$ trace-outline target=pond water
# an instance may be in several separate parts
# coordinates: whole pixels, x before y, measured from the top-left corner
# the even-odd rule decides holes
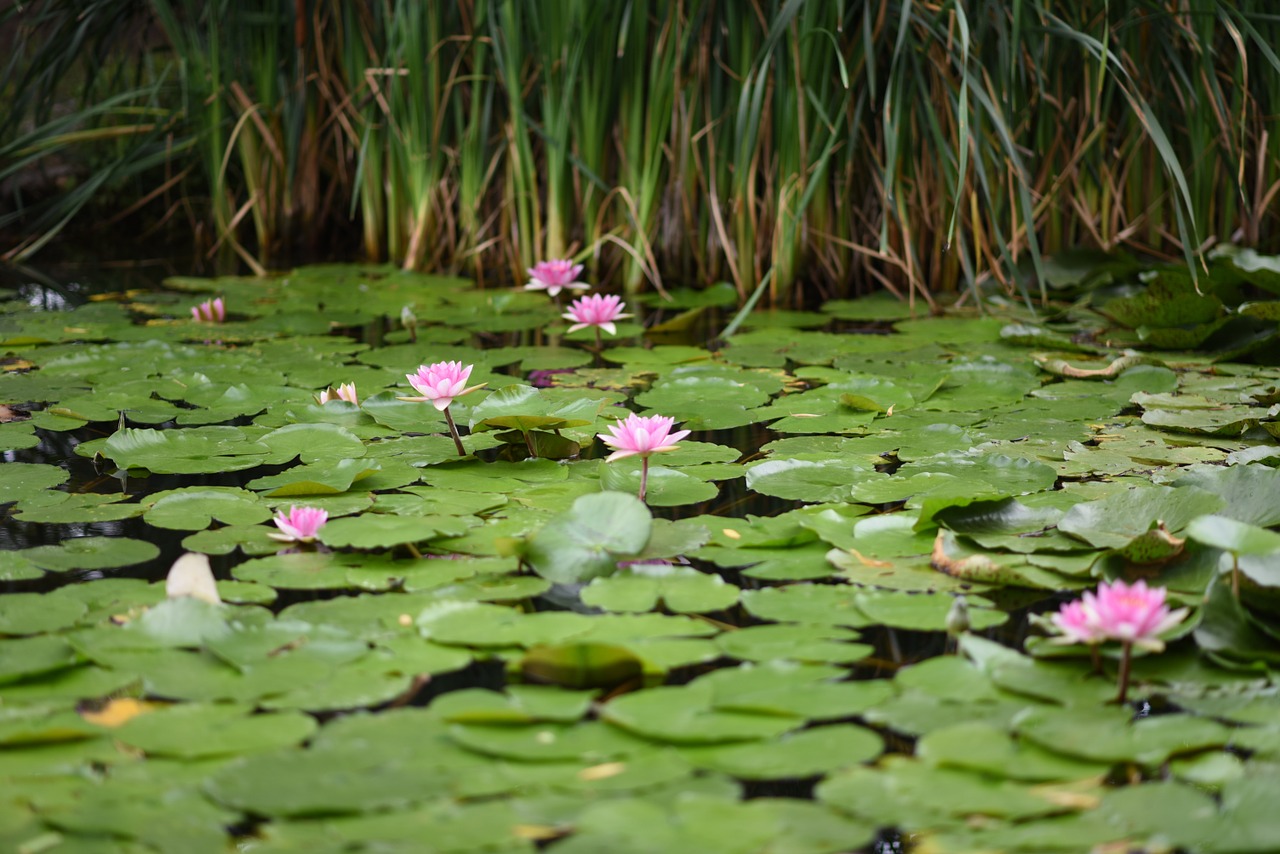
[[[888,298],[828,302],[821,312],[757,311],[729,341],[718,340],[736,296],[724,286],[647,301],[596,349],[593,330],[571,333],[547,296],[374,267],[319,265],[268,278],[137,280],[101,288],[18,282],[1,303],[0,448],[0,584],[0,837],[11,850],[330,850],[630,852],[1078,851],[1106,845],[1213,851],[1270,851],[1280,833],[1268,803],[1280,790],[1280,709],[1267,667],[1280,656],[1273,620],[1280,559],[1268,529],[1280,523],[1279,370],[1198,353],[1123,349],[1217,317],[1164,323],[1137,286],[1038,320],[1015,309],[927,318]],[[1049,644],[1039,617],[1103,579],[1143,579],[1192,611],[1159,652],[1136,657],[1127,704],[1114,703],[1121,649]],[[651,460],[643,503],[639,459],[610,460],[599,437],[628,412],[671,417],[692,435]],[[459,456],[442,412],[414,397],[406,378],[421,365],[452,360],[475,366],[468,383],[484,385],[450,405],[466,454]],[[166,595],[164,576],[184,552],[208,556],[222,604]],[[280,543],[271,519],[297,505],[328,512],[314,543]],[[196,322],[190,309],[215,296],[226,301],[226,322]],[[357,402],[316,397],[353,382]]]

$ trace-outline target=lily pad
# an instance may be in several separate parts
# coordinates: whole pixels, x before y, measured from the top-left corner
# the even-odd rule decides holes
[[[612,611],[631,612],[652,611],[659,602],[673,612],[705,612],[722,610],[736,603],[739,591],[737,587],[726,583],[721,576],[663,563],[649,564],[632,564],[627,571],[606,578],[596,577],[581,593],[584,603]]]
[[[67,539],[57,546],[39,546],[22,551],[21,556],[36,566],[51,572],[65,572],[122,567],[150,561],[160,554],[159,548],[151,543],[125,537],[77,537]]]
[[[1219,497],[1193,486],[1176,489],[1168,487],[1137,488],[1103,499],[1078,504],[1071,508],[1058,524],[1060,530],[1078,537],[1093,546],[1101,548],[1122,548],[1160,522],[1171,532],[1178,533],[1195,517],[1220,511],[1225,502]]]
[[[231,705],[192,704],[177,705],[135,717],[116,731],[115,738],[148,754],[191,759],[222,755],[242,755],[298,744],[317,729],[314,718],[298,713],[253,714],[250,708]]]
[[[7,503],[38,495],[51,488],[60,485],[68,479],[69,475],[67,471],[52,465],[33,463],[7,462],[0,470],[0,504]]]
[[[849,725],[830,725],[787,734],[766,743],[754,742],[724,746],[693,747],[684,749],[681,754],[693,764],[749,780],[771,780],[817,776],[872,759],[883,750],[882,738],[869,730]]]
[[[259,503],[256,495],[250,491],[229,487],[193,487],[184,489],[167,491],[151,497],[144,518],[149,524],[164,528],[184,530],[204,530],[215,520],[232,525],[250,525],[262,522],[271,517],[271,511]]]
[[[327,545],[335,547],[352,547],[362,549],[387,548],[406,543],[417,543],[440,537],[454,537],[463,535],[473,523],[469,520],[457,517],[439,516],[414,516],[404,517],[375,514],[364,514],[359,516],[332,520],[326,524],[320,534],[320,539]]]
[[[648,509],[633,496],[616,492],[604,492],[576,499],[569,511],[555,517],[529,541],[525,557],[536,572],[555,583],[585,582],[593,578],[614,574],[621,559],[641,553],[650,536],[652,523]]]
[[[243,431],[236,427],[216,426],[168,431],[126,428],[110,436],[97,450],[123,468],[143,468],[159,474],[195,474],[244,470],[260,465],[270,450],[266,445],[250,441]]]
[[[0,596],[0,635],[33,635],[57,630],[76,624],[88,610],[84,603],[68,598],[53,598],[34,593],[11,593]]]

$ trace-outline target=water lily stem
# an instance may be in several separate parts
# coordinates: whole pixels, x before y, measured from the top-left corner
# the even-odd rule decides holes
[[[1240,593],[1239,588],[1239,556],[1233,552],[1232,554],[1233,560],[1231,583],[1233,596],[1238,602]]]
[[[603,346],[601,331],[600,326],[594,326],[596,354],[598,358],[601,352],[602,352]]]
[[[1126,701],[1130,678],[1131,664],[1132,643],[1127,641],[1122,643],[1122,654],[1118,679],[1119,687],[1116,702],[1123,705]]]
[[[463,445],[455,423],[447,406],[443,411],[458,454],[461,456],[466,456],[466,451]]]
[[[647,481],[649,465],[649,460],[648,456],[643,456],[641,462],[641,473],[638,497],[643,503],[645,499],[647,488]]]

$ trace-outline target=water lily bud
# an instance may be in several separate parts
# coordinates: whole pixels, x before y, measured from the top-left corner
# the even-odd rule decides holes
[[[404,305],[400,312],[400,320],[402,327],[409,332],[411,342],[416,343],[416,329],[418,322],[417,318],[409,305]]]
[[[187,553],[177,559],[170,570],[166,580],[166,594],[169,599],[187,596],[213,604],[222,604],[218,593],[208,557],[202,554]]]
[[[948,636],[954,639],[970,629],[971,624],[966,599],[963,595],[957,595],[954,600],[945,618],[945,625]]]

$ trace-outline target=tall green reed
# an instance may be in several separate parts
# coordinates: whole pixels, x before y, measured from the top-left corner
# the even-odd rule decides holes
[[[294,239],[294,217],[301,213],[302,226],[310,225],[319,215],[315,147],[319,145],[306,78],[306,22],[294,20],[292,5],[267,2],[248,3],[153,0],[152,8],[174,49],[180,71],[183,114],[198,139],[216,236],[214,249],[228,248],[258,273]],[[247,218],[254,226],[255,244],[241,240],[238,227]]]
[[[490,195],[498,150],[492,139],[497,88],[491,64],[492,44],[488,37],[492,0],[472,0],[461,5],[463,12],[462,26],[466,40],[462,47],[467,62],[464,87],[458,90],[460,96],[451,98],[454,126],[459,129],[458,153],[456,158],[458,227],[459,236],[454,263],[475,271],[483,282],[485,249],[501,239],[496,233],[490,236],[493,217],[487,210],[486,200]]]
[[[173,47],[175,87],[153,91],[157,129],[170,109],[172,137],[199,141],[164,165],[168,176],[193,168],[187,194],[205,193],[217,239],[252,265],[303,235],[359,219],[364,253],[423,269],[498,271],[513,278],[537,259],[571,253],[597,264],[596,280],[635,293],[673,275],[697,285],[732,280],[744,304],[797,303],[885,287],[932,310],[943,297],[971,300],[993,287],[1035,302],[1047,294],[1041,255],[1081,244],[1181,258],[1195,268],[1204,247],[1229,238],[1274,247],[1280,146],[1271,108],[1280,92],[1280,22],[1263,0],[1133,0],[1022,0],[1004,5],[965,0],[631,0],[609,5],[580,0],[464,0],[456,5],[407,2],[280,4],[156,0],[150,5]],[[66,55],[9,65],[4,81],[64,79]],[[123,118],[122,104],[97,91],[82,103],[85,120],[140,126]],[[72,124],[46,130],[46,139],[70,145]],[[165,79],[162,59],[151,79]]]
[[[620,75],[618,130],[620,157],[618,168],[618,196],[622,222],[629,226],[628,257],[624,260],[623,289],[629,295],[637,292],[646,278],[661,290],[661,275],[654,247],[655,230],[664,192],[663,180],[678,170],[668,168],[668,150],[678,150],[671,133],[677,107],[677,98],[690,44],[696,33],[698,25],[687,17],[692,11],[674,0],[632,3],[619,37],[617,62]]]
[[[444,112],[443,4],[424,4],[414,0],[395,0],[385,15],[388,46],[388,69],[379,86],[378,98],[388,132],[386,138],[389,151],[387,184],[391,219],[397,226],[388,238],[391,256],[403,259],[404,267],[414,269],[425,266],[430,242],[436,239],[437,223],[435,197],[439,191],[445,162],[442,149],[442,123]]]
[[[0,29],[9,35],[11,49],[0,66],[0,160],[0,231],[18,231],[14,244],[0,248],[0,260],[25,261],[50,243],[94,200],[105,195],[148,197],[147,182],[171,153],[181,155],[191,145],[188,137],[175,137],[173,112],[162,96],[169,82],[165,67],[153,68],[138,35],[146,25],[137,8],[109,0],[48,0],[44,3],[10,4],[0,12]],[[134,33],[133,44],[120,42],[121,33]]]
[[[518,279],[522,270],[544,255],[543,206],[540,199],[538,172],[525,108],[524,83],[526,47],[522,42],[524,21],[523,4],[509,0],[499,0],[498,14],[491,19],[490,36],[494,43],[494,58],[500,84],[506,96],[507,113],[502,131],[505,152],[501,203],[501,231],[506,235],[515,235],[504,247],[513,275]]]

